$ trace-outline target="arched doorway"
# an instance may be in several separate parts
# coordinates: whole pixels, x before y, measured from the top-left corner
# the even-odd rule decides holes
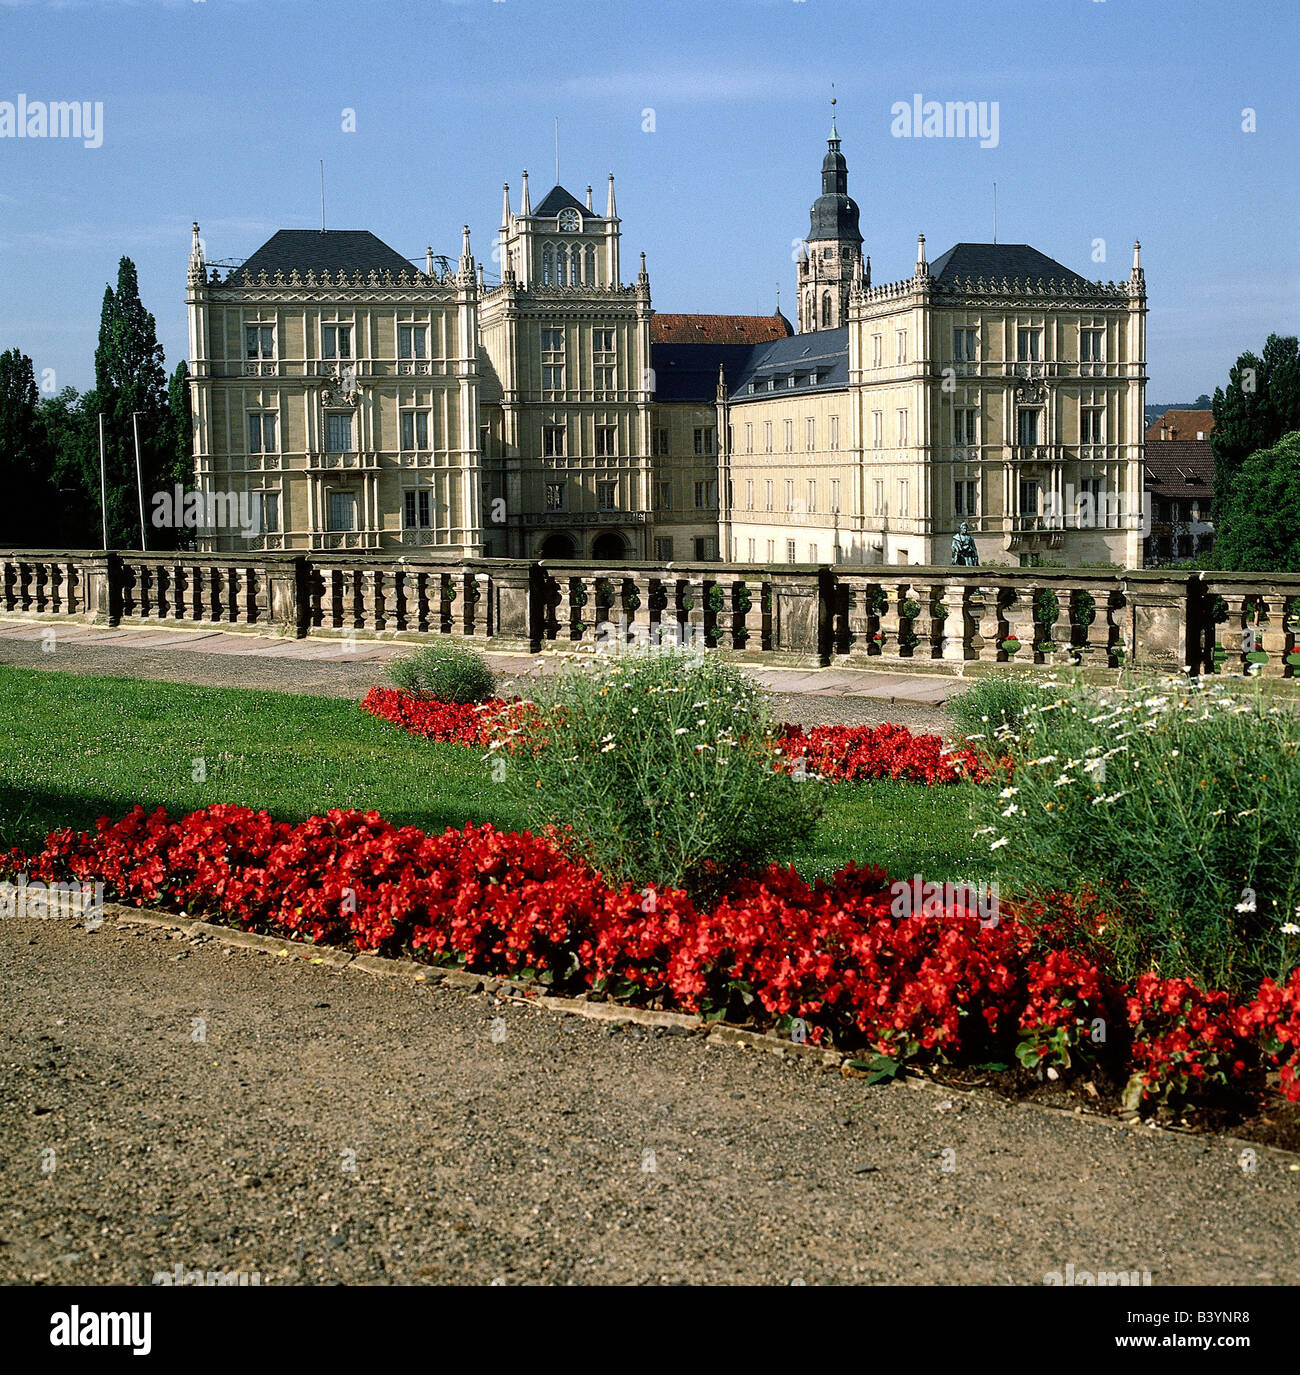
[[[554,533],[547,536],[540,547],[538,558],[545,560],[574,560],[576,556],[576,551],[573,539],[567,535]]]
[[[626,545],[622,536],[615,532],[608,532],[598,536],[595,540],[592,547],[592,561],[602,562],[621,561],[626,557]]]

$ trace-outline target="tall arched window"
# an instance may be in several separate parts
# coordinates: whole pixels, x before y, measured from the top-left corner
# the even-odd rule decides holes
[[[571,266],[570,281],[571,285],[580,285],[582,280],[582,245],[574,243],[571,248]]]
[[[831,296],[829,292],[823,293],[822,304],[822,327],[827,328],[831,326],[832,311]]]
[[[586,260],[586,269],[585,274],[587,285],[596,285],[596,258],[594,245],[588,244],[585,252]]]
[[[568,285],[568,251],[566,246],[562,244],[557,247],[556,254],[557,267],[556,272],[556,285],[563,286]]]
[[[543,246],[542,257],[542,283],[546,286],[552,285],[554,271],[553,254],[551,245],[547,244]]]

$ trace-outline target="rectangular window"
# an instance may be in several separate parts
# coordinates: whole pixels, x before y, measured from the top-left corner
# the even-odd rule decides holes
[[[246,357],[251,360],[268,360],[274,358],[274,327],[269,325],[246,326]]]
[[[909,509],[910,503],[910,479],[897,479],[897,513],[900,518],[908,517],[910,513]]]
[[[655,537],[654,542],[654,555],[657,560],[666,562],[673,560],[673,539],[669,537]]]
[[[352,418],[350,414],[338,413],[326,413],[326,448],[329,453],[346,453],[352,451]]]
[[[770,512],[774,509],[774,498],[773,491],[774,485],[772,479],[765,479],[765,509]]]
[[[565,482],[550,482],[545,484],[545,502],[547,511],[565,511]]]
[[[885,502],[885,483],[883,479],[875,479],[873,483],[873,495],[874,515],[883,517],[886,513]]]
[[[784,450],[788,453],[793,452],[793,421],[787,418],[783,423],[784,445]]]
[[[543,455],[547,457],[555,457],[564,456],[566,451],[566,428],[562,425],[548,425],[543,427]]]
[[[716,544],[716,537],[697,537],[693,540],[694,556],[695,561],[713,561],[717,559]]]
[[[423,359],[427,356],[426,351],[427,329],[422,325],[399,325],[398,330],[398,355],[400,359]]]
[[[954,487],[954,506],[955,514],[959,517],[973,517],[978,515],[977,504],[977,484],[975,480],[962,479],[956,481]]]
[[[907,333],[904,329],[896,332],[896,363],[900,365],[907,363]]]
[[[612,352],[614,348],[614,329],[594,329],[593,334],[593,352],[604,353]]]
[[[713,427],[707,427],[701,428],[697,427],[694,431],[694,451],[697,456],[708,456],[714,453],[714,443],[716,431]]]
[[[1098,444],[1103,442],[1103,427],[1104,409],[1099,407],[1095,408],[1087,407],[1080,410],[1080,442],[1087,444]]]
[[[796,541],[792,539],[786,540],[786,561],[791,564],[795,563],[797,558],[796,547]]]
[[[597,365],[593,371],[594,390],[607,392],[615,390],[615,368],[611,365]]]
[[[431,527],[430,492],[426,489],[413,489],[404,492],[404,529],[427,529]]]
[[[897,442],[900,447],[908,444],[908,412],[904,408],[897,411]]]
[[[775,562],[775,540],[769,539],[766,543],[766,561],[770,564]]]
[[[1104,330],[1100,329],[1083,328],[1080,333],[1080,360],[1087,362],[1103,362]]]
[[[872,336],[872,366],[877,369],[882,366],[883,354],[883,335],[877,334]]]
[[[616,427],[608,425],[598,425],[595,430],[596,456],[607,457],[613,456],[617,453],[616,442]]]
[[[794,509],[794,479],[786,479],[785,484],[785,510],[792,513]]]
[[[873,447],[879,449],[883,447],[883,412],[878,410],[872,413],[873,427]]]
[[[352,357],[351,344],[351,325],[323,325],[322,330],[322,357],[326,359],[348,359]]]
[[[276,453],[276,416],[272,413],[250,413],[248,417],[249,454]]]
[[[696,509],[713,510],[717,508],[717,480],[712,479],[694,482],[694,496]]]
[[[769,453],[773,453],[773,422],[769,420],[764,422],[764,452]]]
[[[543,389],[553,391],[564,390],[564,365],[544,364],[542,368],[542,381]]]
[[[1033,409],[1021,409],[1018,414],[1018,441],[1021,446],[1029,447],[1036,446],[1039,442],[1039,423],[1040,411]]]
[[[1030,517],[1038,515],[1040,511],[1039,501],[1040,491],[1039,484],[1036,480],[1023,479],[1019,480],[1019,509],[1022,516]]]
[[[1021,362],[1034,362],[1041,361],[1042,329],[1033,327],[1020,327],[1017,332],[1017,359]]]
[[[817,509],[817,485],[815,479],[807,479],[807,509],[809,513],[815,513]]]
[[[541,333],[542,339],[542,348],[544,352],[555,353],[563,352],[565,345],[563,329],[554,328],[543,328]]]
[[[810,543],[808,547],[808,561],[814,564],[818,562],[818,545],[815,543]]]
[[[829,449],[833,451],[840,449],[840,427],[838,414],[829,416]]]
[[[954,413],[954,442],[961,446],[973,446],[978,443],[977,430],[977,420],[978,412],[973,408],[957,408]]]
[[[604,511],[612,511],[617,509],[616,497],[617,487],[616,481],[601,481],[596,483],[598,509]]]
[[[260,534],[278,533],[280,529],[280,517],[279,492],[260,491],[254,493],[256,529]]]
[[[426,451],[429,447],[429,412],[420,410],[404,410],[400,412],[401,430],[401,450],[406,451]]]
[[[754,483],[753,479],[746,479],[746,509],[752,511],[754,508]]]
[[[748,455],[753,453],[753,424],[748,421],[745,425],[745,451]]]
[[[973,328],[962,327],[954,330],[953,339],[953,358],[959,362],[977,362],[977,331]]]
[[[659,457],[668,456],[670,451],[670,431],[666,428],[656,428],[654,432],[654,454]]]
[[[808,417],[805,422],[805,448],[807,452],[813,452],[816,448],[816,422],[814,418]]]
[[[341,491],[330,491],[327,495],[327,519],[329,532],[349,532],[356,530],[356,498],[354,493]]]
[[[840,479],[830,479],[830,512],[837,515],[841,510]]]
[[[671,480],[661,480],[658,485],[659,493],[659,501],[660,509],[664,511],[668,511],[672,509],[672,484]]]

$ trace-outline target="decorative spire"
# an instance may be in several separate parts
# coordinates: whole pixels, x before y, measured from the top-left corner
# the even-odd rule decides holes
[[[593,212],[593,189],[590,183],[586,187],[586,208],[589,212]]]
[[[200,264],[203,262],[203,254],[202,245],[200,237],[200,228],[198,222],[194,221],[192,224],[192,241],[191,256],[197,260]]]
[[[503,184],[502,228],[508,227],[511,221],[510,192],[509,182]]]
[[[646,264],[646,256],[643,250],[640,254],[640,267],[638,275],[638,286],[644,287],[648,288],[649,282],[648,274]]]
[[[617,218],[617,214],[614,187],[614,174],[611,172],[608,177],[608,190],[606,218],[612,220]]]
[[[1140,257],[1141,249],[1140,241],[1135,240],[1133,252],[1133,260],[1132,269],[1134,273],[1138,273],[1142,271],[1141,256]]]
[[[462,231],[462,250],[459,268],[462,273],[473,273],[474,262],[471,247],[469,226],[465,224]]]
[[[426,264],[425,271],[426,275],[432,277],[434,273],[433,252],[431,246],[426,246]]]
[[[929,276],[925,250],[925,234],[918,234],[916,267],[914,276],[923,277]]]
[[[520,218],[530,218],[532,213],[529,191],[528,172],[524,169],[521,179],[521,197]]]
[[[832,116],[831,131],[828,142],[834,150],[838,150],[840,139],[836,126],[835,109],[837,102],[834,92],[834,82],[831,85],[832,94],[830,100],[830,104],[832,108]]]

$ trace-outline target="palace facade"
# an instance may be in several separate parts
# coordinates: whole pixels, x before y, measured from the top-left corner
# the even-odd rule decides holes
[[[597,213],[590,185],[581,199],[556,185],[533,207],[526,172],[515,210],[506,185],[497,244],[501,283],[487,284],[464,229],[460,258],[409,262],[366,231],[281,230],[242,264],[209,264],[195,225],[188,292],[197,485],[206,492],[258,495],[258,529],[208,531],[208,549],[426,549],[451,555],[554,559],[886,564],[949,563],[952,535],[966,523],[983,563],[1142,564],[1146,292],[1138,245],[1126,282],[1094,283],[1028,245],[960,243],[930,262],[922,235],[910,277],[874,285],[839,136],[833,126],[797,270],[798,332],[783,317],[656,315],[644,257],[624,284],[613,176]]]

